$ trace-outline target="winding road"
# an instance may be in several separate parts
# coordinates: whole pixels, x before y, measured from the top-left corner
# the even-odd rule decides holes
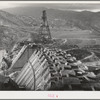
[[[94,52],[91,52],[91,55],[88,56],[83,59],[88,59],[94,56],[95,55]]]

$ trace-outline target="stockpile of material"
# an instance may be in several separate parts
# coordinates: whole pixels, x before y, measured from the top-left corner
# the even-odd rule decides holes
[[[99,86],[100,86],[99,81],[100,73],[99,75],[100,70],[99,68],[89,67],[85,66],[82,62],[78,60],[74,57],[73,57],[69,54],[68,54],[64,51],[56,49],[46,49],[46,47],[44,51],[45,51],[46,58],[47,58],[49,63],[52,67],[52,71],[53,70],[51,74],[52,78],[53,79],[49,82],[51,82],[51,86],[50,89],[61,90],[98,90],[100,89]]]

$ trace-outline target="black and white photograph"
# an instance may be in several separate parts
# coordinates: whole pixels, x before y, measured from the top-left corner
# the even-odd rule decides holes
[[[100,2],[96,3],[84,3],[73,2],[71,3],[56,3],[50,2],[52,3],[44,2],[46,3],[27,2],[21,1],[23,2],[18,2],[0,1],[0,91],[99,91],[100,89]]]

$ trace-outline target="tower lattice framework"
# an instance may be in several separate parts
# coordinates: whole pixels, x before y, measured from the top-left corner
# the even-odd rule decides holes
[[[46,11],[44,9],[43,11],[42,18],[42,22],[40,28],[39,33],[41,40],[51,40],[51,35],[50,30],[47,19]]]

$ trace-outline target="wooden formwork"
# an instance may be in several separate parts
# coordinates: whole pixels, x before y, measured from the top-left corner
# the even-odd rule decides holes
[[[20,71],[23,67],[24,65],[28,60],[32,54],[33,54],[34,50],[30,45],[24,45],[18,53],[12,60],[12,63],[9,69],[8,70],[9,73],[15,72],[16,71]]]
[[[31,90],[35,90],[40,89],[38,88],[42,86],[42,89],[45,84],[46,83],[47,83],[49,75],[48,63],[47,61],[40,51],[34,51],[34,52],[27,63],[25,65],[22,69],[20,73],[17,77],[16,79],[16,83],[20,86],[23,86],[27,89]]]

